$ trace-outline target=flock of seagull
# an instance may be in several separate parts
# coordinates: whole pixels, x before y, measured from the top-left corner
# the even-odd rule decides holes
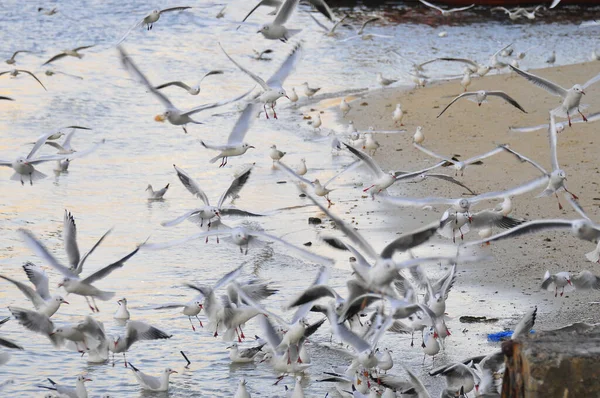
[[[282,388],[281,396],[304,397],[302,378],[311,372],[310,351],[305,344],[318,329],[328,324],[333,338],[348,350],[349,362],[322,374],[318,381],[333,386],[341,396],[366,397],[431,397],[425,386],[408,366],[400,363],[402,377],[391,373],[395,363],[390,350],[378,344],[384,334],[420,334],[424,359],[439,354],[451,334],[445,322],[446,301],[455,282],[459,265],[486,259],[465,249],[547,230],[568,230],[577,238],[598,245],[586,257],[591,261],[600,263],[600,225],[589,218],[565,185],[566,174],[558,162],[557,133],[568,127],[555,118],[566,118],[568,124],[597,121],[597,114],[583,115],[581,98],[600,78],[600,74],[568,89],[498,59],[509,51],[510,45],[500,49],[486,65],[462,58],[440,58],[418,65],[413,63],[413,73],[423,79],[424,67],[431,62],[460,62],[466,65],[462,84],[466,91],[456,97],[437,115],[441,117],[455,102],[468,97],[481,106],[490,97],[498,97],[524,113],[525,109],[505,91],[466,92],[472,76],[483,76],[493,69],[509,68],[529,82],[561,98],[561,105],[548,111],[548,124],[515,131],[547,129],[552,170],[547,170],[532,159],[504,144],[462,161],[426,148],[421,127],[414,133],[413,147],[432,158],[430,167],[408,171],[384,171],[373,158],[380,144],[373,138],[377,131],[358,132],[351,125],[348,137],[332,139],[332,151],[348,153],[354,160],[325,183],[304,177],[310,170],[303,158],[298,168],[285,165],[285,153],[273,145],[269,153],[274,167],[298,183],[298,191],[331,220],[343,237],[322,235],[321,240],[334,249],[349,252],[352,275],[348,277],[346,297],[327,284],[333,260],[268,233],[245,226],[227,227],[222,220],[235,217],[269,217],[233,206],[253,172],[253,164],[238,172],[214,205],[196,180],[176,164],[173,170],[184,187],[202,203],[161,226],[172,227],[189,220],[200,225],[201,232],[169,242],[143,242],[122,257],[90,274],[84,268],[85,262],[111,233],[109,229],[84,255],[80,255],[75,217],[65,209],[63,229],[64,247],[68,264],[64,264],[30,230],[20,229],[18,233],[37,258],[63,276],[58,286],[71,296],[83,296],[93,314],[100,311],[96,301],[110,301],[116,293],[99,289],[94,284],[120,269],[140,251],[162,250],[200,239],[215,239],[237,247],[242,254],[267,242],[321,266],[312,283],[299,296],[290,298],[282,316],[262,302],[279,291],[267,281],[243,276],[243,265],[231,270],[212,284],[185,284],[198,294],[187,303],[167,303],[154,310],[179,308],[195,332],[199,328],[232,343],[228,356],[233,363],[266,363],[277,375],[276,384],[288,375],[295,377],[294,389]],[[126,297],[119,300],[114,318],[124,323],[123,333],[112,336],[106,335],[103,323],[90,314],[71,326],[55,321],[61,306],[68,303],[61,294],[50,292],[49,279],[43,267],[27,261],[22,267],[29,283],[0,274],[2,280],[14,286],[32,303],[27,307],[9,306],[13,318],[26,329],[47,337],[53,346],[81,353],[88,363],[116,364],[115,354],[122,354],[124,367],[129,368],[143,390],[168,391],[170,375],[178,372],[169,367],[156,376],[145,373],[125,355],[146,340],[169,340],[173,335],[147,323],[131,319]],[[299,100],[295,88],[288,92],[282,86],[301,61],[303,42],[289,43],[289,54],[275,73],[266,80],[234,58],[218,43],[225,57],[255,85],[231,98],[185,110],[178,109],[162,91],[172,85],[197,96],[204,78],[224,72],[218,69],[207,72],[195,86],[177,80],[157,85],[151,83],[122,45],[134,29],[143,27],[150,31],[164,13],[189,10],[186,6],[153,11],[137,22],[116,44],[122,66],[130,76],[159,101],[165,110],[154,119],[180,127],[188,134],[187,125],[200,123],[195,114],[244,100],[243,109],[225,143],[200,142],[204,148],[219,152],[209,163],[220,161],[219,169],[254,148],[244,138],[259,116],[278,118],[275,109],[278,99]],[[378,252],[360,232],[331,210],[330,185],[342,174],[363,166],[368,172],[363,192],[384,202],[401,207],[429,208],[434,205],[448,207],[438,221],[401,235]],[[72,126],[39,136],[26,156],[0,161],[0,166],[10,167],[15,172],[10,179],[30,184],[47,177],[34,166],[55,160],[58,172],[67,170],[72,160],[93,154],[105,141],[77,151],[70,144],[75,133],[88,127]],[[503,354],[497,351],[432,369],[429,375],[446,377],[442,398],[475,396],[500,397]],[[498,192],[476,193],[458,179],[472,165],[502,152],[539,170],[539,177]],[[554,195],[562,209],[559,193],[564,193],[566,200],[582,218],[529,220],[512,217],[512,198],[536,190],[543,196]],[[455,198],[433,197],[399,197],[388,194],[387,189],[397,182],[417,182],[433,177],[466,188],[472,195]],[[299,7],[299,0],[263,0],[246,15],[245,22],[259,6],[274,7],[273,19],[258,30],[267,40],[291,41],[298,30],[284,26]],[[600,289],[600,278],[585,270],[573,276],[567,272],[545,273],[541,287],[562,295],[566,289]],[[411,251],[438,235],[457,242],[455,254],[415,258]],[[39,387],[50,391],[48,396],[87,398],[86,374],[76,376],[75,386],[53,382]],[[527,335],[535,323],[538,308],[528,309],[515,327],[512,339]],[[447,266],[447,273],[437,280],[429,278],[422,265],[432,263]],[[308,0],[309,4],[334,23],[336,16],[324,0]],[[67,57],[82,58],[81,51],[93,46],[84,46],[62,52],[50,58],[45,65]],[[235,398],[251,397],[251,381],[240,379]],[[170,184],[156,191],[150,184],[146,189],[149,200],[163,200]],[[259,324],[258,336],[249,339],[242,330],[250,320]],[[469,228],[479,230],[480,240],[461,242]],[[402,126],[404,111],[399,103],[390,118]],[[21,351],[21,344],[0,337],[0,346]],[[342,98],[339,108],[343,118],[351,109],[351,101]],[[397,82],[379,74],[376,80],[383,88]],[[474,210],[480,203],[494,200],[500,201],[496,207]],[[310,98],[320,90],[305,83],[303,94]],[[516,15],[533,19],[539,7],[531,12],[520,8]],[[472,7],[446,10],[420,0],[445,15]],[[18,69],[1,74],[29,74],[45,88],[32,72]],[[331,36],[338,25],[349,17],[343,16],[330,29],[321,24]],[[45,146],[57,150],[53,155],[37,155]],[[433,172],[450,165],[456,175]],[[313,129],[320,129],[321,121],[318,115],[310,121]],[[307,318],[310,312],[323,315],[312,324]],[[0,352],[2,366],[10,360],[9,352]],[[394,257],[399,253],[409,253],[411,258],[401,261]],[[20,49],[5,62],[14,65]],[[271,50],[255,54],[261,60]],[[361,36],[370,19],[356,33]],[[51,16],[58,11],[39,9]],[[186,353],[180,352],[190,366]],[[224,8],[216,18],[224,17]]]

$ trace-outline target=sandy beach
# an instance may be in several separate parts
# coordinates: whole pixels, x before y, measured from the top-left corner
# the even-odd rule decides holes
[[[464,159],[489,151],[502,142],[551,169],[547,134],[545,130],[529,133],[509,132],[509,126],[533,126],[548,122],[548,111],[560,103],[558,98],[535,86],[516,74],[512,73],[475,78],[468,90],[503,90],[518,101],[528,113],[523,113],[495,97],[480,107],[473,102],[462,100],[456,103],[439,118],[435,117],[454,97],[463,91],[459,81],[437,82],[421,89],[388,88],[354,101],[352,109],[344,120],[353,120],[359,131],[374,126],[383,130],[396,128],[391,116],[396,103],[401,103],[406,113],[403,122],[408,133],[376,136],[381,145],[375,157],[385,170],[416,170],[434,163],[433,159],[411,146],[412,136],[417,126],[422,126],[426,138],[423,145],[437,153],[458,156]],[[448,313],[452,316],[473,315],[496,316],[499,312],[519,314],[538,304],[537,328],[541,330],[559,327],[578,321],[599,322],[600,314],[590,302],[599,300],[597,292],[571,292],[555,299],[553,292],[541,291],[540,286],[544,272],[589,270],[596,274],[600,273],[600,266],[587,260],[584,254],[594,249],[594,244],[577,240],[567,232],[549,232],[525,236],[517,240],[508,240],[477,250],[490,253],[495,259],[481,264],[461,266],[454,291],[465,293],[482,305],[463,307],[461,302],[450,303]],[[592,219],[598,219],[597,168],[596,138],[598,126],[593,123],[578,123],[558,135],[558,160],[567,175],[567,188],[580,197],[580,203]],[[483,165],[467,168],[464,175],[456,177],[478,193],[508,189],[535,178],[540,173],[529,165],[520,163],[507,152],[485,160]],[[560,211],[555,197],[535,198],[539,191],[513,198],[514,209],[512,216],[531,220],[543,218],[580,218],[560,194],[564,208]],[[582,84],[599,72],[600,64],[594,62],[530,71],[568,88],[577,83]],[[464,194],[464,188],[430,179],[419,184],[404,184],[401,189],[406,197],[439,196],[455,198]],[[433,211],[406,208],[400,211],[415,215],[415,226],[435,220],[446,209],[438,208]],[[600,102],[600,86],[591,86],[582,102],[591,105],[584,113],[595,112]],[[471,231],[464,240],[480,239],[476,231]],[[477,209],[493,207],[493,202],[478,204]],[[447,168],[446,173],[453,175],[455,171]]]

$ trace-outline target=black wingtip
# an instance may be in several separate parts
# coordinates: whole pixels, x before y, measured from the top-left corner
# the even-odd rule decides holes
[[[138,370],[131,362],[127,362],[127,363],[135,372],[139,372],[139,368]]]

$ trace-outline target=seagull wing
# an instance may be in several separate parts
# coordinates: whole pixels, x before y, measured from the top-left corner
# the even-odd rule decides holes
[[[242,144],[245,136],[253,122],[256,118],[255,116],[257,108],[257,105],[253,103],[248,103],[238,119],[231,132],[229,135],[227,142],[227,146],[232,146]]]
[[[346,166],[340,171],[328,180],[323,184],[323,187],[326,187],[332,182],[343,174],[354,169],[361,164],[361,160],[355,160],[355,161]]]
[[[160,10],[159,13],[161,14],[169,12],[180,11],[189,9],[193,8],[190,6],[180,6],[176,7],[173,7]]]
[[[179,179],[186,189],[193,195],[197,197],[202,200],[205,205],[210,206],[209,200],[206,194],[202,190],[199,186],[186,172],[175,165],[173,165]]]
[[[69,262],[69,263],[72,268],[76,268],[78,266],[80,259],[80,254],[77,242],[77,235],[76,226],[74,218],[70,212],[65,209],[63,225],[63,237],[65,248]]]
[[[416,148],[428,155],[438,159],[443,160],[450,163],[454,164],[458,163],[456,161],[448,157],[441,155],[438,154],[430,150],[415,142],[413,145]]]
[[[220,107],[239,100],[243,98],[249,94],[253,89],[253,88],[248,91],[236,97],[220,101],[214,103],[204,104],[186,111],[180,114],[184,116],[189,116],[202,111],[215,108]]]
[[[318,11],[331,21],[333,22],[333,13],[329,6],[328,5],[324,0],[308,0],[310,4],[314,6]]]
[[[320,264],[331,265],[335,262],[330,258],[324,257],[313,253],[302,248],[292,244],[272,235],[263,232],[257,231],[248,231],[249,235],[274,241],[283,245],[309,260]]]
[[[465,92],[454,98],[440,113],[437,117],[439,118],[450,106],[460,99],[464,97],[472,96],[476,96],[478,94],[475,92]]]
[[[463,7],[455,8],[450,9],[446,10],[446,13],[450,13],[455,12],[464,11],[474,7],[475,5],[476,4],[471,4],[471,5]]]
[[[293,12],[297,7],[299,0],[285,0],[279,10],[273,22],[274,25],[284,25],[289,18]]]
[[[261,0],[256,6],[252,8],[249,13],[245,16],[241,22],[245,22],[250,15],[257,9],[262,6],[280,7],[281,3],[281,1],[277,0],[278,1],[270,0]]]
[[[346,147],[351,153],[365,164],[369,169],[371,173],[375,178],[379,178],[385,175],[385,174],[381,168],[370,156],[363,152],[354,148],[346,143],[343,143]]]
[[[121,62],[124,68],[139,81],[153,94],[157,97],[164,107],[169,108],[174,108],[174,106],[170,100],[163,94],[158,90],[154,88],[146,77],[139,69],[130,57],[125,51],[123,47],[118,46]]]
[[[463,164],[469,165],[477,162],[484,159],[492,156],[499,153],[504,152],[504,146],[498,146],[498,147],[490,151],[485,153],[468,159],[462,162],[465,163]]]
[[[284,82],[294,70],[298,63],[302,55],[302,47],[301,42],[298,42],[291,51],[287,58],[282,64],[278,70],[266,82],[267,86],[272,87],[282,87]]]
[[[95,46],[93,45],[89,45],[87,46],[83,46],[75,48],[73,51],[77,52],[79,51],[93,47]]]
[[[456,199],[452,199],[439,197],[411,198],[401,197],[383,196],[382,195],[381,199],[387,202],[398,206],[413,207],[417,207],[441,205],[447,205],[451,206],[456,203]]]
[[[150,325],[140,321],[133,321],[129,320],[127,324],[126,330],[126,334],[127,350],[137,341],[142,340],[146,340],[167,339],[173,337],[164,332]]]
[[[553,171],[559,170],[560,168],[557,155],[557,132],[556,127],[555,118],[552,112],[550,112],[550,125],[548,131],[549,142],[550,150],[551,162]]]
[[[420,2],[428,7],[432,8],[441,12],[442,12],[446,11],[444,10],[439,7],[424,0],[419,0]]]
[[[191,90],[191,87],[180,81],[170,81],[172,82],[168,82],[155,87],[157,90],[170,86],[176,86],[184,89],[187,91]]]
[[[400,180],[413,178],[428,171],[438,168],[446,164],[448,162],[445,160],[433,165],[421,170],[410,172],[406,172],[396,171],[395,173],[397,182],[399,180]]]
[[[41,66],[46,65],[57,60],[67,56],[67,54],[63,53],[61,53],[54,56],[48,60]]]
[[[582,85],[583,89],[586,89],[593,84],[598,83],[596,82],[600,81],[600,74],[597,75]]]
[[[358,32],[358,35],[361,35],[366,27],[367,25],[380,19],[382,18],[378,17],[374,17],[365,21],[361,26],[361,27]]]
[[[275,167],[282,170],[283,171],[287,174],[291,176],[291,177],[303,182],[304,183],[311,186],[313,185],[312,182],[305,178],[295,173],[295,171],[293,170],[288,166],[283,163],[284,162],[278,161]]]
[[[173,220],[169,221],[161,222],[161,226],[165,227],[169,227],[177,225],[188,219],[193,216],[199,213],[202,210],[196,209],[189,211],[178,217]]]
[[[547,124],[542,124],[540,125],[528,127],[509,127],[509,132],[526,133],[531,132],[539,130],[546,128],[546,129],[550,126]]]
[[[118,46],[124,41],[133,30],[142,25],[146,16],[145,15],[142,19],[137,22],[127,30],[127,31],[123,36],[116,44]]]
[[[527,113],[518,102],[511,97],[509,95],[502,91],[487,91],[487,95],[490,96],[495,96],[499,97],[503,99],[510,104],[520,110],[524,113]]]
[[[334,333],[336,335],[347,344],[351,345],[356,351],[358,353],[371,350],[371,345],[367,342],[351,331],[342,323],[338,323],[337,316],[330,307],[328,310],[328,317],[330,320],[331,326]]]
[[[311,303],[321,298],[326,297],[339,298],[339,296],[334,289],[329,286],[325,285],[315,285],[317,286],[312,286],[304,291],[300,296],[295,299],[289,304],[288,303],[287,308],[291,308]]]
[[[92,247],[88,252],[84,254],[84,255],[80,261],[77,265],[77,270],[79,275],[83,270],[83,266],[85,263],[87,259],[110,233],[112,232],[112,228],[105,232],[100,238]]]
[[[548,179],[548,176],[544,175],[513,188],[503,191],[490,192],[478,195],[468,200],[472,203],[475,203],[480,201],[485,200],[495,199],[515,196],[524,194],[533,190],[547,183]]]
[[[253,165],[249,167],[243,172],[239,174],[231,183],[227,190],[223,193],[219,199],[217,206],[220,209],[223,205],[226,199],[236,196],[242,189],[247,182],[251,174],[252,169]]]
[[[163,243],[147,244],[147,243],[140,246],[141,249],[150,250],[161,250],[169,248],[180,245],[192,240],[212,236],[226,234],[228,233],[222,230],[213,230],[211,231],[203,232],[186,237],[181,239]]]
[[[54,134],[55,133],[47,133],[40,135],[36,141],[33,147],[30,151],[26,158],[28,160],[33,158],[33,157],[37,152],[45,143],[50,136]]]
[[[539,170],[545,175],[549,174],[548,173],[543,167],[531,159],[524,156],[512,149],[507,146],[502,146],[503,149],[508,152],[516,156],[519,161],[529,163]]]
[[[219,42],[219,45],[221,49],[228,59],[235,65],[243,72],[247,74],[249,76],[263,88],[263,90],[270,90],[270,88],[266,82],[260,77],[244,67],[232,58],[224,49]]]
[[[589,271],[585,270],[572,277],[571,280],[576,289],[589,289],[600,290],[600,279]]]
[[[478,68],[478,64],[475,62],[471,60],[463,58],[443,57],[428,62],[438,61],[437,60],[452,62],[458,62],[465,63],[472,66],[473,67]]]
[[[537,312],[537,305],[534,309],[526,313],[520,321],[516,325],[511,339],[515,339],[523,336],[528,334],[533,327],[535,323]]]
[[[24,229],[19,229],[18,231],[22,236],[27,246],[43,259],[50,265],[62,274],[67,277],[72,278],[78,278],[71,270],[59,263],[49,252],[43,244],[35,238],[33,234],[29,231]]]
[[[50,338],[55,346],[60,346],[63,340],[57,337],[59,336],[49,336],[54,330],[54,325],[50,318],[40,313],[16,307],[8,307],[9,310],[18,322],[19,323],[26,328],[32,331],[46,335]]]
[[[101,269],[90,275],[86,278],[82,280],[82,283],[91,284],[95,282],[104,278],[117,269],[122,268],[125,264],[125,262],[135,255],[139,251],[139,247],[138,247],[127,255],[116,262],[109,265]]]
[[[370,257],[374,259],[378,258],[377,254],[371,245],[365,240],[363,236],[358,233],[355,229],[347,224],[340,218],[336,215],[332,213],[311,195],[301,188],[302,193],[306,194],[309,199],[322,211],[332,220],[333,220],[338,228],[353,242]]]
[[[467,190],[471,194],[476,196],[476,192],[475,192],[470,188],[460,181],[453,177],[445,174],[437,173],[425,173],[426,178],[427,177],[431,177],[447,181],[448,182],[455,184]]]
[[[572,220],[552,219],[548,219],[546,220],[537,220],[526,222],[516,227],[482,240],[469,242],[464,245],[467,246],[475,246],[484,244],[487,242],[497,241],[520,236],[523,235],[553,229],[570,229],[572,226]]]
[[[381,255],[382,258],[392,258],[395,252],[403,252],[420,245],[426,242],[433,236],[440,227],[440,222],[437,221],[427,226],[403,235],[399,237],[390,243],[382,250]]]
[[[556,84],[550,81],[540,77],[524,71],[511,65],[508,66],[517,73],[535,85],[542,88],[552,94],[560,97],[565,98],[567,94],[567,90]]]
[[[315,17],[313,15],[311,12],[306,12],[311,19],[321,28],[326,32],[328,32],[331,30],[327,27],[322,23]]]
[[[33,303],[36,309],[38,309],[42,306],[45,305],[45,301],[34,289],[27,285],[23,283],[10,278],[0,274],[0,278],[12,283]]]
[[[28,262],[23,265],[23,269],[27,276],[29,280],[35,287],[38,294],[45,300],[50,299],[49,285],[49,281],[48,277],[45,272],[42,268],[30,262]]]
[[[566,195],[566,199],[577,213],[583,218],[589,221],[593,224],[595,223],[590,219],[590,218],[584,211],[582,207],[580,206],[578,202],[569,195]]]
[[[26,70],[22,70],[20,69],[17,71],[28,74],[34,78],[43,88],[47,91],[46,87],[43,84],[32,72]]]

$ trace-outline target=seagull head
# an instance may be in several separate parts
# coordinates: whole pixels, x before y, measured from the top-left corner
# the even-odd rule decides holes
[[[268,31],[269,29],[269,25],[267,24],[263,25],[257,32],[258,33],[263,33]]]
[[[580,94],[585,95],[585,92],[582,86],[578,84],[575,84],[572,88],[573,91]]]
[[[151,184],[148,184],[147,189],[146,187],[146,191],[151,190],[152,190],[152,188]]]
[[[198,301],[196,301],[195,303],[201,310],[203,307],[203,306],[202,302]]]
[[[251,145],[247,144],[249,143],[244,143],[242,146],[242,148],[246,149],[246,150],[251,148],[254,149],[255,149],[255,147]]]
[[[279,94],[282,97],[286,97],[289,101],[289,97],[286,92],[282,87],[278,92],[278,96]]]
[[[22,157],[18,157],[16,161],[18,164],[29,165],[29,163],[26,158]]]
[[[462,210],[467,211],[469,210],[470,206],[470,204],[468,200],[464,198],[459,200],[458,205]]]
[[[78,382],[82,382],[82,383],[90,381],[92,381],[92,379],[90,379],[83,375],[79,375],[77,379]]]
[[[56,296],[54,300],[60,304],[71,304],[65,300],[64,299],[64,298],[60,296]]]
[[[120,305],[126,305],[127,303],[127,299],[125,298],[123,298],[119,300],[116,302]]]
[[[235,342],[231,344],[231,345],[225,348],[229,349],[233,349],[238,347],[238,344]]]
[[[164,371],[165,374],[169,375],[171,374],[178,373],[177,371],[173,370],[170,368],[166,368]]]
[[[58,285],[58,287],[63,287],[63,286],[65,287],[70,284],[71,280],[71,279],[67,277],[68,278],[64,278]]]

